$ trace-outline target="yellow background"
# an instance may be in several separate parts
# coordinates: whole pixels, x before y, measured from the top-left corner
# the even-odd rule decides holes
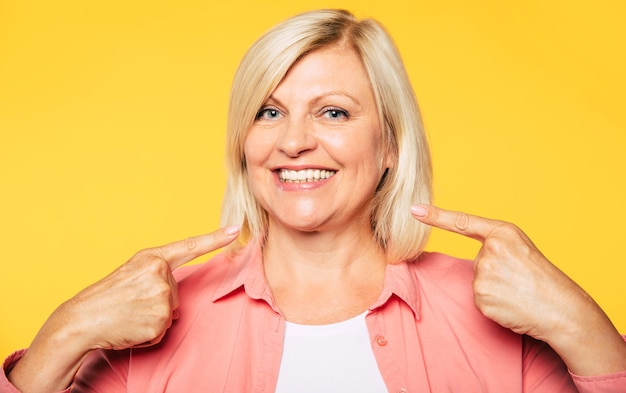
[[[626,7],[622,1],[468,1],[464,0],[244,1],[64,1],[0,0],[0,358],[28,344],[42,323],[58,304],[115,268],[139,249],[216,229],[225,177],[223,162],[224,129],[229,86],[238,61],[254,39],[272,25],[297,12],[319,7],[340,7],[381,20],[396,39],[417,92],[432,145],[436,179],[436,201],[440,206],[512,221],[523,227],[544,253],[595,297],[621,330],[626,333],[626,266],[623,249],[626,232],[626,118],[624,110],[626,86]],[[435,231],[428,248],[472,259],[480,246],[473,241]]]

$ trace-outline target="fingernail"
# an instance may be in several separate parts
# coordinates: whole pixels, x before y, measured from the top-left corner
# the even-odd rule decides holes
[[[234,225],[225,228],[224,233],[228,235],[233,235],[239,233],[241,229],[241,225]]]
[[[419,205],[413,205],[411,208],[411,210],[412,214],[418,217],[425,217],[427,213],[427,209],[423,206]]]

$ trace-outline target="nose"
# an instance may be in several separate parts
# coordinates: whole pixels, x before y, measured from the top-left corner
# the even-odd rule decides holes
[[[293,158],[300,156],[308,151],[315,149],[317,142],[313,132],[313,125],[311,120],[305,117],[298,119],[290,117],[285,123],[277,144],[278,149],[286,155]]]

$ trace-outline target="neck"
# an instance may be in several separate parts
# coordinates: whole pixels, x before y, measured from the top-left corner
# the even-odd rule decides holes
[[[290,230],[283,227],[270,225],[263,250],[265,268],[277,266],[281,269],[289,269],[295,272],[305,269],[314,269],[319,272],[339,272],[346,271],[354,267],[362,268],[369,265],[387,265],[384,252],[373,236],[370,229],[365,227],[344,229],[337,231],[319,231],[307,232]]]
[[[387,262],[383,251],[373,237],[370,230],[346,230],[334,232],[304,232],[286,231],[270,226],[263,250],[264,266],[266,277],[277,304],[288,320],[300,323],[328,323],[343,320],[363,312],[377,299],[382,287]]]

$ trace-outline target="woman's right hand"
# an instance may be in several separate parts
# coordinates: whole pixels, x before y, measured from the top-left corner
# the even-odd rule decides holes
[[[135,346],[147,346],[159,343],[177,315],[178,302],[177,285],[172,273],[178,267],[200,256],[220,248],[232,242],[239,234],[239,226],[225,227],[210,234],[194,237],[162,246],[139,251],[132,258],[109,275],[85,289],[57,308],[44,325],[26,353],[9,374],[9,381],[22,392],[36,392],[57,391],[67,388],[85,357],[94,349],[123,349]]]

